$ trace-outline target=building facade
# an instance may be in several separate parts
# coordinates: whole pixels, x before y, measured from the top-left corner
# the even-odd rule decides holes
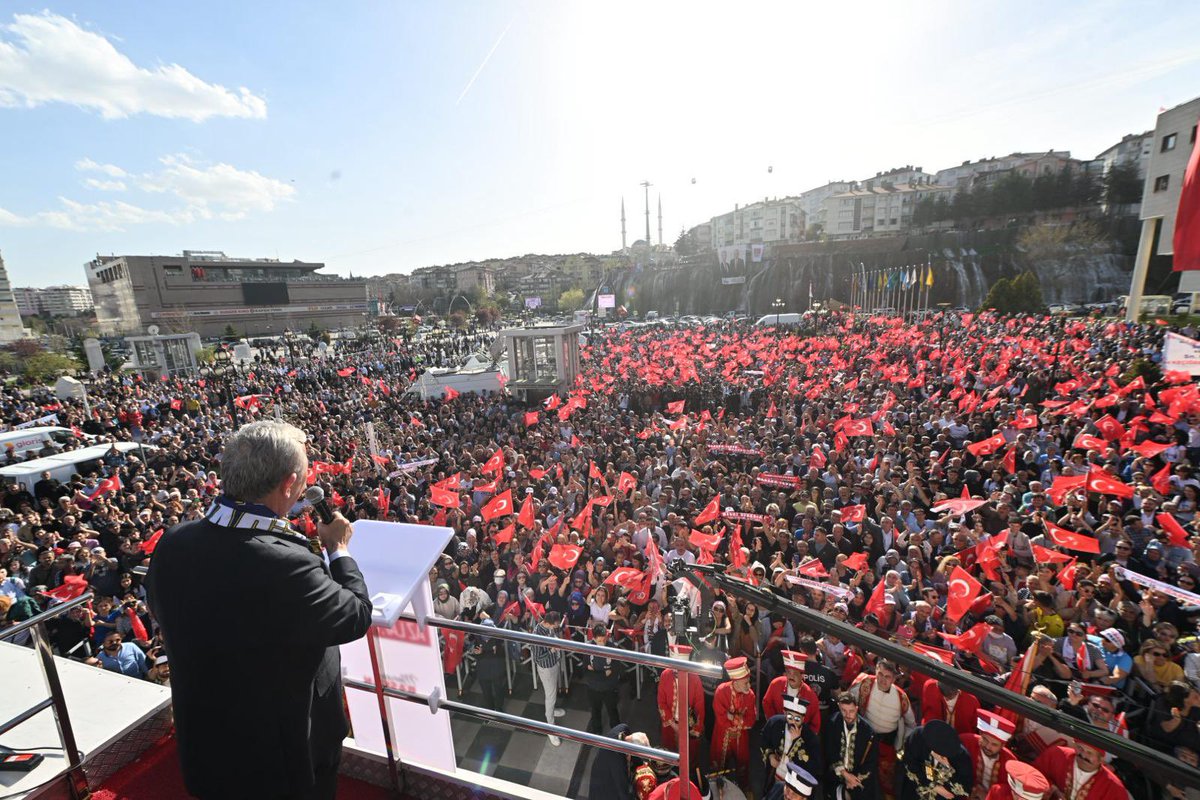
[[[804,231],[804,217],[802,208],[797,198],[769,199],[742,207],[735,206],[735,210],[711,219],[711,248],[717,251],[732,247],[744,248],[748,246],[801,241]]]
[[[102,334],[138,333],[155,324],[165,333],[194,331],[204,336],[221,336],[230,326],[240,335],[281,335],[285,329],[304,330],[313,325],[327,329],[361,326],[368,311],[366,281],[319,274],[324,263],[233,258],[214,251],[186,251],[176,256],[99,256],[85,267],[94,300],[98,326]]]
[[[798,200],[805,219],[806,230],[812,229],[817,225],[821,231],[826,231],[828,227],[825,201],[831,196],[850,190],[853,184],[848,181],[835,181],[799,194]]]
[[[34,316],[41,314],[40,289],[33,287],[14,287],[12,290],[19,314],[23,317]]]
[[[892,235],[906,231],[911,227],[913,214],[918,204],[924,199],[954,195],[954,188],[933,183],[893,184],[885,180],[881,186],[869,181],[847,191],[831,195],[825,200],[826,235],[832,238],[845,238],[878,235]]]
[[[1160,113],[1157,117],[1145,179],[1140,216],[1142,220],[1161,218],[1162,222],[1158,235],[1159,242],[1157,250],[1158,255],[1172,255],[1175,223],[1186,168],[1197,137],[1197,122],[1200,117],[1200,96],[1190,101]]]
[[[26,337],[28,333],[22,324],[20,315],[2,255],[0,255],[0,343],[12,342]]]

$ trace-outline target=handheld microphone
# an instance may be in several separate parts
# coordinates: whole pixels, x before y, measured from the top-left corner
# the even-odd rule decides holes
[[[306,489],[304,497],[316,511],[322,523],[329,524],[334,521],[334,514],[325,498],[325,494],[322,488],[316,484]]]

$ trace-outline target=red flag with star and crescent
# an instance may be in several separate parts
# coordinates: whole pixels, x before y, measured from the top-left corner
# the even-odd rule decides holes
[[[490,521],[499,517],[512,514],[513,510],[512,495],[511,490],[506,490],[493,498],[481,508],[480,512],[485,521]]]

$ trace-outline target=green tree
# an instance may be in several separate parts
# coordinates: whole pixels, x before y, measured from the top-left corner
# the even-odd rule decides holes
[[[231,323],[226,326],[223,336],[231,338],[236,338],[239,336],[238,332]]]
[[[1141,202],[1143,182],[1135,162],[1122,162],[1113,165],[1105,176],[1103,184],[1103,196],[1110,209],[1115,206],[1124,206]]]
[[[1011,290],[1013,306],[1013,313],[1042,313],[1045,308],[1040,282],[1036,274],[1031,271],[1026,271],[1012,281]]]
[[[696,244],[686,230],[681,228],[681,232],[674,244],[674,249],[677,254],[681,256],[689,256],[695,254],[697,249]]]
[[[584,294],[582,289],[576,288],[562,292],[558,299],[558,306],[560,311],[569,312],[577,310],[583,307],[584,301]]]
[[[74,371],[80,368],[79,362],[71,356],[61,353],[44,352],[24,359],[23,364],[23,373],[26,380],[31,383],[45,383],[67,372]]]
[[[992,285],[982,304],[982,308],[989,308],[1001,313],[1007,313],[1012,303],[1012,281],[1003,277]]]
[[[211,347],[203,347],[196,351],[195,356],[197,364],[208,366],[215,362],[215,350]]]

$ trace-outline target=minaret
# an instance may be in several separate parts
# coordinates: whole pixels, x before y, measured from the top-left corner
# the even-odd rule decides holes
[[[622,252],[627,251],[626,232],[626,222],[624,200],[622,195],[621,202],[621,222]]]
[[[644,181],[639,185],[642,185],[645,193],[645,218],[646,222],[645,233],[645,241],[648,248],[652,246],[650,223],[650,217],[648,199],[648,188],[653,185],[649,181]]]
[[[658,198],[658,238],[660,248],[663,244],[662,212],[661,201],[661,193],[659,193]]]

